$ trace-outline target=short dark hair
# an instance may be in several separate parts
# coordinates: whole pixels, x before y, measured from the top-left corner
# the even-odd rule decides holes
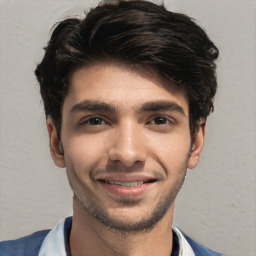
[[[97,7],[90,10],[84,19],[77,18],[64,20],[57,24],[47,45],[42,62],[37,67],[35,73],[40,85],[40,90],[44,104],[46,116],[52,118],[56,127],[59,137],[61,128],[63,102],[68,92],[71,75],[80,68],[107,60],[122,63],[130,66],[135,65],[145,70],[149,68],[161,77],[183,89],[188,97],[189,105],[190,129],[192,139],[195,133],[198,121],[202,118],[206,118],[213,109],[213,99],[215,95],[217,86],[215,61],[219,54],[218,50],[202,28],[186,15],[167,11],[164,6],[157,5],[147,1],[118,1],[114,4],[110,3],[101,4]]]

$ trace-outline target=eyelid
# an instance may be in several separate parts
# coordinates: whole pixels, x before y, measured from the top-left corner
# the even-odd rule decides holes
[[[150,117],[150,122],[149,120],[150,124],[155,118],[160,117],[165,118],[169,123],[170,124],[175,124],[176,122],[176,120],[174,118],[167,115],[161,114],[156,114]],[[165,125],[164,123],[163,125]]]
[[[89,115],[85,117],[84,117],[79,121],[79,125],[87,124],[85,123],[87,122],[91,119],[97,118],[100,119],[106,123],[104,124],[108,124],[110,123],[105,116],[96,114],[91,114],[93,115]]]

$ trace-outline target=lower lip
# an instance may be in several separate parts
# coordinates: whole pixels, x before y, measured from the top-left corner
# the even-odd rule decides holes
[[[99,182],[99,183],[104,189],[105,190],[112,195],[117,196],[133,197],[137,197],[142,195],[146,193],[155,183],[156,182],[147,183],[134,187],[125,187],[113,184],[103,183],[105,182]]]

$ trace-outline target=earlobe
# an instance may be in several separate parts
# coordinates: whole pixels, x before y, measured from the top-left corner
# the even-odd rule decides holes
[[[64,158],[64,156],[62,148],[58,135],[57,131],[52,119],[50,118],[48,118],[46,122],[47,123],[47,127],[49,138],[49,144],[52,158],[56,166],[63,168],[66,166]]]
[[[191,150],[189,158],[187,164],[187,168],[191,169],[195,168],[198,164],[199,163],[200,155],[201,155],[204,143],[206,127],[206,123],[205,119],[201,119],[196,132],[194,141],[192,147],[191,145]]]

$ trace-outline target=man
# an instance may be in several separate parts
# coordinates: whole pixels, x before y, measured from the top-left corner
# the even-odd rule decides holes
[[[68,255],[77,256],[118,255],[137,256],[149,255],[174,256],[221,255],[194,241],[173,225],[174,201],[184,181],[187,168],[194,168],[198,164],[204,141],[206,118],[213,109],[213,100],[216,90],[215,61],[218,56],[218,50],[203,30],[185,15],[169,12],[165,8],[146,1],[114,1],[102,4],[89,12],[85,19],[66,19],[57,25],[46,48],[45,56],[35,71],[39,83],[44,104],[52,158],[58,167],[66,168],[69,181],[74,193],[73,206],[73,216],[62,221],[52,230],[41,231],[24,238],[13,241],[1,242],[0,247],[1,255]]]

